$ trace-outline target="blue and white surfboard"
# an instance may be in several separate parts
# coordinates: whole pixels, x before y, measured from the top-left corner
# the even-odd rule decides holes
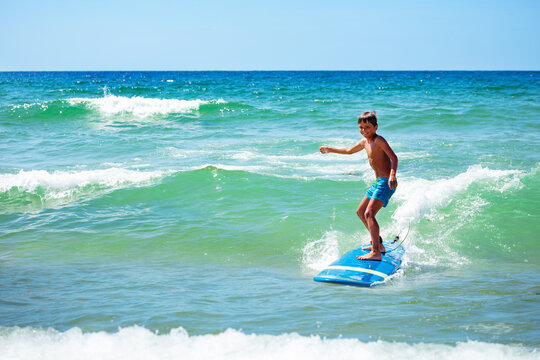
[[[388,242],[383,242],[386,249],[386,253],[382,255],[381,261],[363,260],[357,259],[357,256],[361,256],[370,252],[362,249],[362,248],[370,245],[363,245],[363,246],[345,253],[342,257],[331,264],[314,277],[314,280],[320,282],[326,282],[368,287],[381,283],[400,268],[402,261],[402,257],[405,251],[403,247],[399,244]]]

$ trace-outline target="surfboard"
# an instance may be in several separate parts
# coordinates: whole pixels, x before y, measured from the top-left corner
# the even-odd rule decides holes
[[[362,248],[370,245],[367,244],[346,253],[340,258],[328,266],[314,277],[314,281],[323,282],[344,284],[357,286],[368,287],[382,283],[386,279],[400,268],[405,250],[401,245],[394,242],[383,242],[386,249],[386,253],[382,255],[381,261],[363,260],[357,259],[357,256],[361,256],[370,252],[362,249]]]

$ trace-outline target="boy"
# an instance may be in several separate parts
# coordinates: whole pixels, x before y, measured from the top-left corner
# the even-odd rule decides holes
[[[378,127],[376,114],[373,110],[372,112],[365,112],[358,118],[359,129],[364,138],[354,146],[346,148],[335,148],[323,146],[320,147],[320,152],[324,154],[328,153],[353,154],[365,149],[371,166],[375,173],[377,179],[367,191],[356,212],[370,233],[371,237],[371,246],[364,249],[372,251],[364,256],[357,256],[361,260],[381,260],[382,257],[381,252],[386,252],[382,243],[382,239],[379,235],[379,225],[374,217],[381,208],[386,206],[390,198],[393,194],[397,186],[396,174],[398,162],[397,157],[385,139],[376,133]]]

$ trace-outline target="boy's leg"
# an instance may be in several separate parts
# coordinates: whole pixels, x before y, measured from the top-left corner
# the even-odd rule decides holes
[[[372,198],[367,205],[366,210],[364,215],[366,220],[367,226],[371,236],[371,252],[363,256],[358,257],[359,259],[364,260],[381,260],[381,247],[379,241],[379,227],[378,223],[375,218],[375,217],[379,210],[383,207],[384,203],[382,201]]]
[[[371,199],[370,199],[366,196],[365,195],[362,201],[361,201],[356,212],[358,216],[364,224],[367,230],[370,231],[370,230],[366,217],[366,211]],[[385,249],[380,238],[379,236],[380,252],[385,252]],[[366,247],[362,249],[364,250],[371,250],[371,246]]]
[[[369,204],[370,200],[367,196],[364,196],[356,211],[357,214],[369,232],[369,228],[365,215],[366,210]]]

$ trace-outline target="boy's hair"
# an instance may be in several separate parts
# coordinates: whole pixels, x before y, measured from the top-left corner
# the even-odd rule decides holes
[[[366,112],[362,113],[358,119],[358,123],[364,122],[368,122],[372,124],[373,126],[377,126],[377,117],[375,111],[370,111],[372,112]]]

